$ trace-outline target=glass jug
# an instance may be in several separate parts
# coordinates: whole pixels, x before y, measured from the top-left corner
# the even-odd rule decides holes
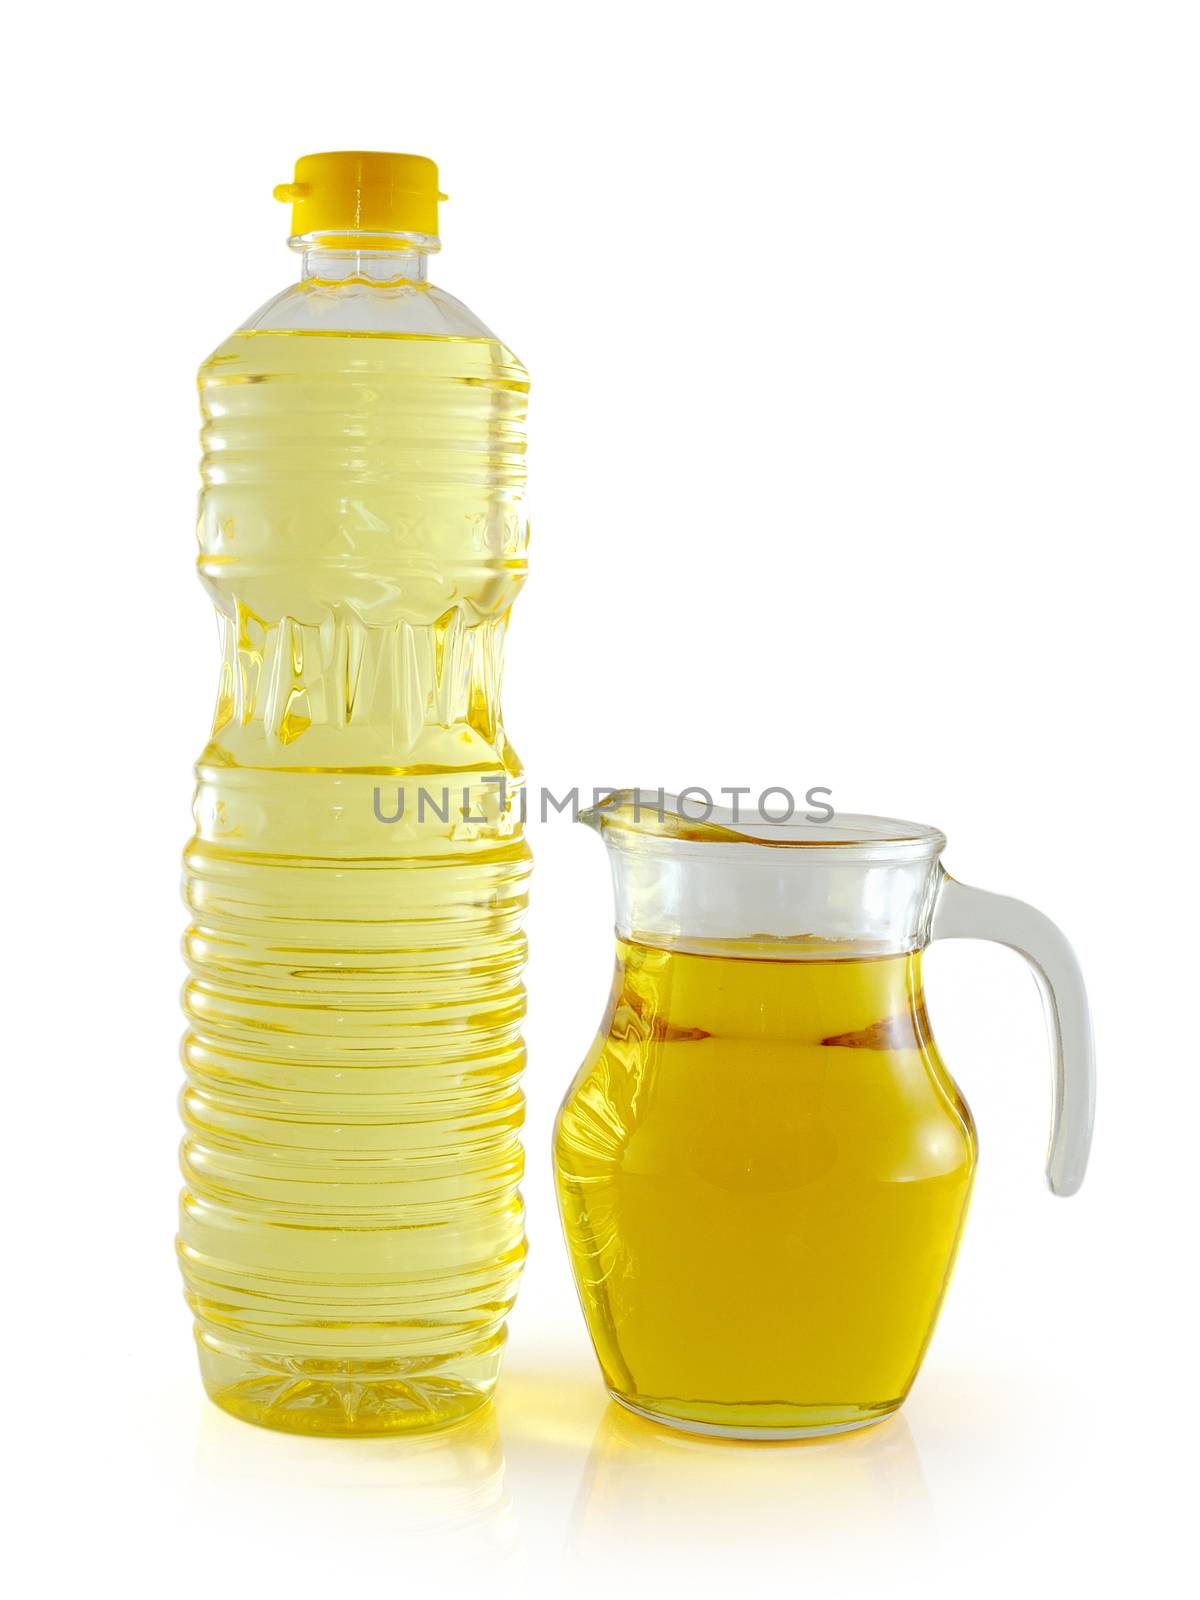
[[[1052,922],[1024,903],[957,884],[939,863],[945,837],[931,826],[845,814],[824,822],[715,811],[693,822],[675,797],[624,792],[581,816],[607,843],[616,896],[617,963],[607,1013],[558,1115],[554,1143],[559,1205],[581,1302],[611,1395],[637,1413],[684,1430],[746,1438],[788,1438],[853,1429],[881,1420],[902,1404],[927,1348],[961,1235],[977,1155],[972,1115],[936,1049],[922,999],[921,950],[936,938],[992,939],[1020,951],[1036,974],[1046,1006],[1054,1053],[1053,1119],[1046,1175],[1054,1194],[1073,1194],[1085,1173],[1094,1109],[1093,1046],[1084,982],[1069,944]]]

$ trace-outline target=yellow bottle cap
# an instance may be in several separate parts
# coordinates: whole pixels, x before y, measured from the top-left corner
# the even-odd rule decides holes
[[[294,181],[274,188],[275,199],[292,204],[292,236],[346,231],[380,233],[403,232],[438,235],[438,202],[447,197],[439,192],[437,168],[433,161],[416,155],[354,151],[343,151],[306,155],[296,161]]]

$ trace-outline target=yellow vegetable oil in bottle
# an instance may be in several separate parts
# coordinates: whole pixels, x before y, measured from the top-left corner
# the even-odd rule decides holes
[[[198,571],[216,606],[223,652],[213,731],[197,765],[196,831],[184,858],[188,907],[183,1169],[179,1252],[207,1390],[221,1407],[254,1423],[311,1434],[374,1434],[444,1425],[475,1409],[493,1390],[524,1248],[521,1201],[522,924],[530,859],[520,831],[520,768],[501,723],[500,684],[507,617],[525,575],[524,458],[527,375],[518,361],[465,307],[427,281],[427,259],[437,248],[437,168],[420,157],[345,152],[304,158],[278,196],[290,201],[304,275],[222,344],[199,372],[204,441]]]

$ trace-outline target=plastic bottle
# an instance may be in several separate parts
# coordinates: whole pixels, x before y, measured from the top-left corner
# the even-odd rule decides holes
[[[345,152],[305,157],[276,196],[293,202],[292,246],[303,254],[303,277],[252,316],[200,369],[203,439],[198,571],[216,606],[223,654],[212,735],[197,765],[196,832],[184,859],[188,906],[183,1171],[179,1249],[206,1390],[226,1410],[257,1423],[310,1434],[381,1433],[447,1424],[477,1407],[493,1388],[524,1248],[521,1201],[522,931],[530,859],[520,827],[520,768],[500,721],[500,682],[508,614],[525,575],[524,455],[527,373],[470,311],[426,280],[427,259],[438,247],[436,166],[421,157]]]

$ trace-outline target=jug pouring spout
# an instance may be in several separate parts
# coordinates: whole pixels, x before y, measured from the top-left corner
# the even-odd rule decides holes
[[[649,943],[705,949],[740,943],[755,946],[761,956],[787,959],[902,954],[928,943],[928,929],[944,836],[938,829],[894,819],[838,814],[826,821],[801,813],[786,818],[759,810],[707,807],[702,812],[683,798],[657,792],[624,790],[581,814],[580,820],[600,833],[608,848],[615,891],[618,932]]]

